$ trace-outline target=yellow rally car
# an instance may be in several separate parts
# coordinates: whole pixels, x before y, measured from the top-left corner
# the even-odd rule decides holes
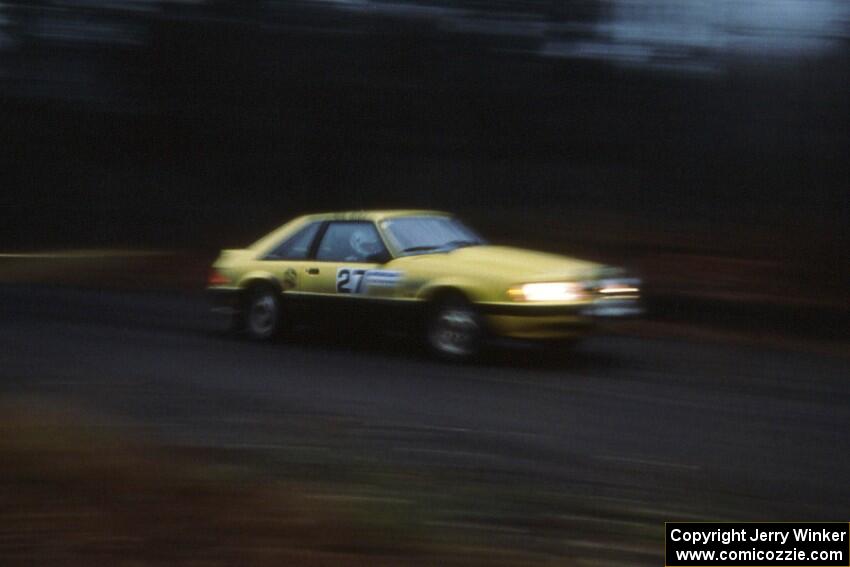
[[[531,339],[574,339],[588,334],[597,318],[640,314],[638,280],[623,277],[621,270],[573,258],[490,244],[453,216],[442,212],[411,210],[331,213],[302,216],[293,220],[243,250],[224,250],[211,269],[208,289],[213,297],[215,311],[231,316],[233,325],[255,339],[268,339],[285,327],[326,319],[351,333],[378,332],[381,328],[398,329],[407,323],[420,330],[431,350],[442,357],[459,359],[475,355],[486,335]]]

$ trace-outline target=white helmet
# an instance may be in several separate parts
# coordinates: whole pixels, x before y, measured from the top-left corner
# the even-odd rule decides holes
[[[365,258],[381,252],[381,247],[376,235],[367,230],[355,230],[348,241],[352,249],[360,256]]]

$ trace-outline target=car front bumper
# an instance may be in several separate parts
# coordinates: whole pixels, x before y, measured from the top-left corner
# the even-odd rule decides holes
[[[639,316],[645,312],[638,299],[603,298],[578,304],[563,304],[501,303],[481,304],[482,310],[489,332],[497,336],[521,339],[570,339],[582,337],[592,332],[598,322]]]

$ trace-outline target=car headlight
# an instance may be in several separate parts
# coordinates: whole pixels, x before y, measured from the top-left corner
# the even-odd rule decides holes
[[[528,283],[512,287],[508,290],[508,294],[514,301],[529,301],[533,302],[542,301],[576,301],[586,298],[586,293],[583,284],[575,282],[543,282],[539,283]]]

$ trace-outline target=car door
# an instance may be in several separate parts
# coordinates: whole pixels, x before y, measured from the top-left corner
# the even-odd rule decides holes
[[[306,265],[303,281],[300,291],[334,303],[341,301],[348,303],[370,297],[374,297],[379,286],[370,285],[370,273],[381,267],[382,262],[390,257],[374,223],[367,221],[331,221],[326,226],[315,249],[313,260]]]

